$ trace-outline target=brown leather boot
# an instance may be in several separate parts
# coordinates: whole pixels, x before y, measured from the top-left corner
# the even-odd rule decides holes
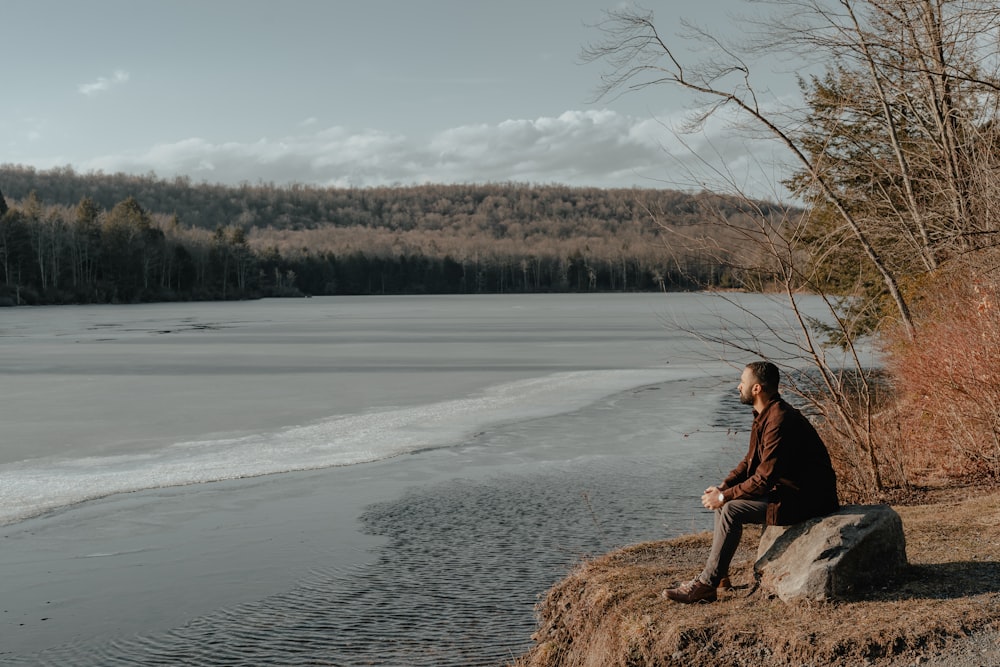
[[[717,598],[717,591],[715,587],[695,579],[681,584],[674,588],[665,590],[660,594],[672,600],[683,603],[706,602],[714,602]]]

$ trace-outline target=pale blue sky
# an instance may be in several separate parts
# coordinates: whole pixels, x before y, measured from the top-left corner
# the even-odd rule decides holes
[[[594,103],[603,66],[580,64],[580,49],[602,37],[594,27],[614,0],[3,0],[0,57],[5,64],[0,109],[0,162],[46,168],[69,165],[82,172],[95,170],[189,176],[196,182],[293,182],[337,186],[508,181],[607,187],[680,187],[689,180],[678,163],[688,159],[664,124],[676,123],[691,99],[665,87]],[[738,0],[647,2],[663,32],[671,34],[679,16],[724,33],[735,28],[728,14],[744,5]],[[739,172],[752,150],[715,136],[709,151],[700,136],[688,139],[703,154],[722,153],[727,164]]]

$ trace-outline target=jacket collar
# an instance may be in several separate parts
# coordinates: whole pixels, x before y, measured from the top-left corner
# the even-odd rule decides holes
[[[767,412],[777,403],[781,401],[781,397],[780,394],[775,394],[771,399],[759,413],[756,409],[751,412],[753,412],[754,422],[762,415]]]

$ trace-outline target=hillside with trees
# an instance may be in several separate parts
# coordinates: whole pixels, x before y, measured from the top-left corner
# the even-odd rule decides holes
[[[11,304],[116,302],[302,295],[622,291],[687,289],[733,284],[738,231],[760,214],[779,218],[790,213],[774,204],[668,190],[575,188],[518,184],[454,185],[341,189],[301,186],[192,184],[188,179],[159,180],[154,176],[78,174],[68,167],[42,172],[29,167],[3,165],[0,175],[5,211],[0,220],[0,298]]]

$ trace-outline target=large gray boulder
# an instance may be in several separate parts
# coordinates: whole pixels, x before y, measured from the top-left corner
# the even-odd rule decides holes
[[[887,505],[854,505],[844,507],[834,514],[790,526],[769,526],[763,532],[754,569],[760,589],[785,601],[847,599],[861,595],[873,587],[880,587],[897,575],[907,566],[903,528],[899,515]]]

